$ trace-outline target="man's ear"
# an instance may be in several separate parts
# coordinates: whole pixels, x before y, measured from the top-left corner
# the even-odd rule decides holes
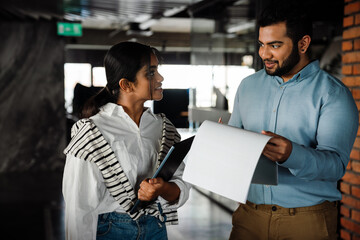
[[[306,52],[308,49],[310,45],[311,39],[312,38],[308,35],[306,35],[302,37],[303,38],[299,40],[298,44],[298,48],[301,53],[306,53]]]
[[[132,90],[132,85],[130,81],[127,80],[129,79],[123,78],[121,80],[120,78],[119,84],[120,90],[121,90],[125,92],[131,92]]]

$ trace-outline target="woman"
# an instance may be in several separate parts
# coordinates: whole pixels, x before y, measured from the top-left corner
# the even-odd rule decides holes
[[[182,164],[169,182],[165,182],[161,178],[149,179],[156,170],[169,149],[174,143],[180,141],[180,136],[174,127],[164,115],[156,115],[149,109],[144,107],[144,102],[148,100],[162,100],[162,85],[163,77],[158,73],[159,54],[156,49],[134,42],[122,42],[111,47],[104,60],[107,82],[106,87],[95,96],[88,101],[83,111],[83,118],[72,126],[72,140],[64,151],[67,156],[63,179],[63,192],[65,203],[65,225],[67,239],[168,239],[165,224],[177,224],[177,208],[184,204],[188,197],[190,186],[181,179],[184,164]],[[149,206],[134,213],[130,213],[137,197],[143,201],[156,200]]]

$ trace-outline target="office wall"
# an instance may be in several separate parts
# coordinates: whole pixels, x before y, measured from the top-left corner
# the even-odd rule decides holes
[[[9,172],[38,171],[49,171],[63,168],[64,158],[62,151],[65,146],[65,120],[64,97],[64,43],[62,38],[56,35],[56,22],[47,20],[0,21],[0,142],[0,173]]]

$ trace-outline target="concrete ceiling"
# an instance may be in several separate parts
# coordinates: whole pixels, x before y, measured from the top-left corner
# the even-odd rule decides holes
[[[252,53],[256,52],[256,34],[255,17],[260,8],[270,0],[0,0],[0,21],[10,21],[14,20],[29,21],[48,20],[81,22],[83,29],[83,37],[66,39],[69,45],[87,45],[92,46],[111,45],[119,41],[135,39],[155,46],[159,46],[168,51],[188,51],[195,44],[199,43],[214,44],[210,49],[215,49],[217,43],[219,50],[225,52]],[[313,15],[315,32],[313,42],[323,47],[328,44],[331,39],[341,34],[342,30],[343,8],[343,0],[303,0],[304,4],[308,5]],[[195,35],[197,40],[193,42]],[[205,50],[210,47],[206,45]]]
[[[190,32],[190,19],[195,18],[200,18],[215,21],[222,21],[226,28],[231,28],[230,31],[236,31],[232,25],[254,19],[254,1],[248,0],[54,0],[50,1],[46,0],[1,0],[0,16],[5,19],[10,19],[14,18],[23,19],[50,19],[52,18],[70,21],[82,22],[84,28],[109,29],[122,29],[137,28],[144,31],[150,28],[155,31],[170,32],[178,31],[183,32]]]

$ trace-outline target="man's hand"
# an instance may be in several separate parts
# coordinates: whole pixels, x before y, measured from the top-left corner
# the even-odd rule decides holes
[[[273,133],[269,131],[262,131],[261,133],[265,135],[270,136],[272,137],[266,145],[263,151],[263,155],[270,159],[270,160],[281,163],[285,162],[289,157],[292,151],[292,142],[287,139],[279,135]]]

